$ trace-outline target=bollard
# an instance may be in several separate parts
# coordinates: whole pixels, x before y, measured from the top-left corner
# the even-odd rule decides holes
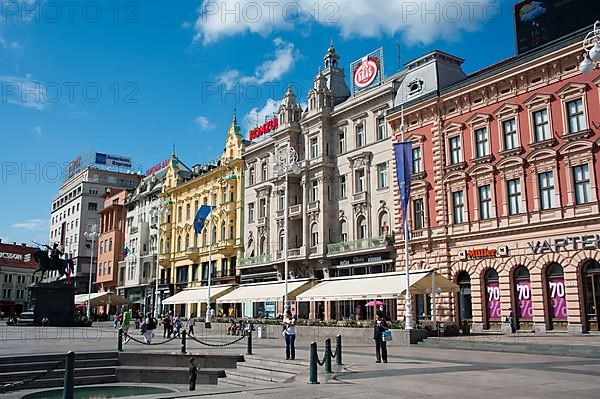
[[[325,350],[324,365],[324,369],[326,373],[332,373],[332,357],[331,346],[331,342],[330,338],[327,338],[325,342]]]
[[[184,330],[182,331],[181,340],[181,352],[182,354],[186,354],[187,353],[186,342],[186,331]]]
[[[336,338],[336,365],[340,366],[343,365],[342,360],[342,339],[341,335],[338,335]]]
[[[119,327],[118,334],[117,348],[119,352],[123,351],[123,329]]]
[[[317,343],[313,342],[310,347],[309,368],[309,384],[319,384],[318,379],[317,364],[318,358],[317,347]]]
[[[63,399],[74,399],[74,371],[75,355],[73,351],[69,351],[66,356],[64,374]]]
[[[247,344],[247,355],[253,355],[252,340],[252,331],[250,330],[248,331]]]

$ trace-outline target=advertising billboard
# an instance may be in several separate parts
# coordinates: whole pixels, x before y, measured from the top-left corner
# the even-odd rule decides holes
[[[351,74],[351,88],[352,94],[365,90],[378,85],[382,83],[384,79],[384,67],[383,48],[380,48],[351,64],[350,70]]]
[[[520,54],[584,28],[593,25],[600,14],[600,1],[594,0],[527,0],[517,3],[514,7],[517,47],[517,52]]]
[[[113,167],[129,169],[132,167],[131,158],[127,157],[120,156],[108,154],[100,153],[97,152],[95,157],[96,161],[95,160],[96,165],[100,165],[109,167]]]

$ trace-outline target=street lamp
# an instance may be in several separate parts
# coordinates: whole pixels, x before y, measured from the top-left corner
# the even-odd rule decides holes
[[[156,243],[158,249],[160,245],[160,217],[168,213],[169,208],[168,207],[172,202],[168,200],[151,207],[151,214],[159,217],[156,225],[151,225],[151,228],[157,230]],[[159,313],[160,309],[159,277],[160,271],[160,265],[158,257],[158,251],[154,249],[154,255],[156,255],[155,289],[154,304],[154,317],[158,319],[160,315]]]
[[[92,280],[92,273],[94,261],[95,249],[95,242],[99,235],[97,231],[97,225],[93,224],[95,225],[90,226],[90,230],[89,230],[84,233],[85,238],[92,241],[91,248],[91,254],[89,274],[88,291],[88,302],[87,304],[86,315],[89,320],[91,317],[91,302]]]
[[[284,312],[290,309],[288,302],[288,178],[290,173],[295,174],[299,174],[301,171],[298,161],[298,154],[288,143],[288,146],[279,148],[275,153],[275,161],[273,164],[273,171],[277,176],[285,175],[284,200],[284,240],[283,244],[285,277],[285,283]]]
[[[588,33],[583,41],[584,58],[579,67],[581,73],[586,74],[592,73],[595,67],[596,63],[600,61],[600,21],[596,21],[592,31]]]

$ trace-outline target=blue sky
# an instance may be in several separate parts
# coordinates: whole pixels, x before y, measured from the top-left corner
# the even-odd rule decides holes
[[[402,64],[435,48],[465,59],[464,71],[472,72],[515,54],[512,0],[481,0],[474,2],[379,0],[292,1],[262,2],[225,0],[209,3],[198,0],[181,0],[170,3],[154,1],[81,0],[75,7],[67,0],[1,0],[0,5],[0,194],[0,237],[5,241],[29,242],[47,240],[50,202],[60,186],[55,165],[62,165],[88,149],[131,156],[137,170],[144,170],[169,156],[174,141],[179,156],[188,166],[218,157],[235,108],[246,135],[258,113],[260,119],[274,110],[289,82],[293,82],[303,103],[331,39],[347,72],[350,63],[377,48],[384,46],[386,76],[398,71],[397,42],[400,46],[400,57]]]

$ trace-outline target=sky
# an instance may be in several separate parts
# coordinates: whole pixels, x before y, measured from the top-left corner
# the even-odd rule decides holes
[[[47,241],[51,202],[62,183],[58,171],[80,154],[91,150],[132,157],[135,171],[143,171],[170,156],[174,145],[179,158],[189,166],[217,158],[222,150],[227,130],[235,111],[244,134],[275,111],[290,82],[302,104],[332,40],[348,76],[349,64],[380,47],[384,48],[386,77],[398,71],[403,64],[436,48],[465,59],[464,69],[468,74],[516,54],[511,0],[440,1],[368,0],[311,0],[219,1],[185,0],[166,2],[151,0],[0,0],[0,237],[5,242]]]

